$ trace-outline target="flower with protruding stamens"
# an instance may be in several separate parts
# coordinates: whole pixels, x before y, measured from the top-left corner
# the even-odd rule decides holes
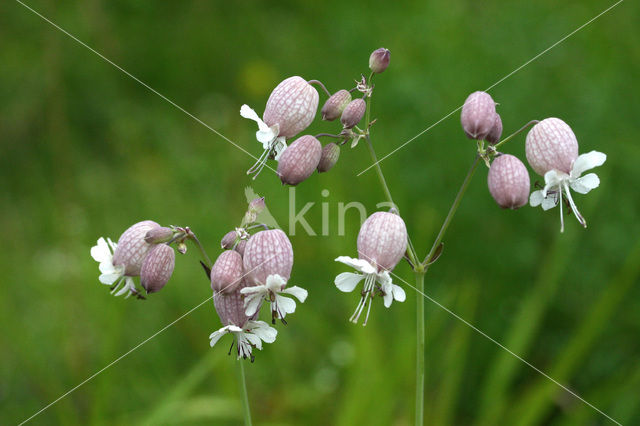
[[[97,245],[91,248],[90,254],[99,264],[101,274],[99,278],[101,283],[112,286],[111,293],[117,296],[127,294],[127,298],[133,294],[140,296],[132,277],[139,276],[143,262],[152,245],[144,240],[149,231],[161,227],[155,222],[147,220],[135,224],[128,228],[120,237],[117,244],[108,239],[101,238],[97,241]]]
[[[235,325],[228,325],[214,332],[210,336],[210,346],[213,347],[224,334],[231,333],[235,335],[237,348],[237,359],[243,358],[245,359],[250,358],[253,363],[254,357],[251,352],[254,347],[260,350],[262,349],[262,342],[271,343],[275,341],[277,334],[276,330],[263,321],[247,321],[242,328]]]
[[[397,214],[385,212],[376,212],[364,222],[359,232],[357,244],[359,258],[351,258],[343,255],[334,260],[352,267],[361,273],[344,272],[335,277],[335,285],[340,291],[347,292],[353,291],[360,281],[365,280],[361,299],[349,321],[356,323],[369,299],[369,304],[363,325],[367,323],[371,307],[371,303],[376,294],[380,294],[383,298],[385,307],[389,308],[394,300],[402,302],[406,299],[405,291],[400,287],[392,283],[390,273],[402,258],[406,251],[408,237],[405,224],[401,217]]]
[[[248,285],[239,292],[246,296],[244,303],[246,315],[250,316],[256,314],[264,300],[268,300],[271,304],[272,318],[273,323],[277,319],[284,319],[287,313],[292,313],[295,309],[295,301],[285,298],[279,294],[289,294],[304,302],[307,296],[307,291],[296,286],[286,289],[285,287],[289,279],[293,263],[293,252],[291,244],[285,233],[278,229],[258,232],[249,239],[245,248],[243,258],[244,269],[248,275],[246,279]]]
[[[603,164],[606,160],[606,154],[597,151],[593,151],[578,156],[578,142],[571,128],[563,121],[557,118],[548,118],[541,121],[532,128],[527,135],[526,142],[526,155],[529,163],[535,171],[544,176],[545,184],[543,189],[532,192],[529,199],[530,205],[534,207],[540,205],[545,211],[560,204],[561,232],[565,229],[562,211],[562,196],[566,197],[572,211],[581,225],[586,228],[586,221],[578,210],[571,195],[570,188],[582,195],[599,186],[600,181],[596,174],[592,173],[582,176],[583,172]]]
[[[240,112],[242,117],[255,121],[260,129],[256,133],[256,138],[263,146],[264,152],[253,166],[248,170],[247,174],[253,174],[255,179],[265,165],[268,158],[272,158],[278,161],[286,146],[286,139],[294,136],[308,127],[313,120],[318,106],[319,96],[316,90],[304,79],[298,76],[294,76],[284,80],[274,89],[269,98],[262,119],[257,114],[253,109],[246,105],[242,106]]]

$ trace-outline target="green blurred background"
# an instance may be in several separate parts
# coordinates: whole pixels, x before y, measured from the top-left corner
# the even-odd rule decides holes
[[[22,421],[211,295],[194,249],[177,259],[176,272],[165,290],[142,301],[112,297],[98,281],[98,270],[88,251],[101,235],[116,239],[125,228],[142,219],[191,227],[215,256],[220,237],[239,222],[246,207],[243,188],[249,184],[263,196],[278,222],[287,228],[288,190],[267,170],[253,183],[244,173],[253,160],[17,3],[10,0],[0,4],[0,222],[5,232],[0,299],[0,424]],[[640,424],[640,306],[639,125],[640,7],[628,0],[491,90],[507,134],[533,119],[558,116],[573,126],[583,153],[597,148],[609,157],[599,170],[601,188],[575,199],[590,224],[585,231],[569,216],[565,234],[559,234],[558,212],[525,207],[515,212],[499,210],[487,191],[485,167],[478,171],[445,240],[444,254],[427,276],[427,294],[624,424]],[[604,1],[557,1],[265,2],[42,1],[28,0],[28,4],[256,156],[255,124],[238,116],[243,102],[262,113],[267,97],[278,82],[292,74],[323,81],[331,91],[349,87],[366,70],[369,53],[382,45],[392,50],[391,67],[375,81],[373,141],[381,157],[459,106],[470,92],[486,88],[612,4]],[[386,309],[378,301],[366,328],[347,323],[358,295],[338,293],[332,278],[347,269],[332,260],[339,255],[354,256],[359,217],[353,211],[347,218],[346,236],[337,236],[337,203],[359,201],[372,211],[383,198],[373,171],[355,176],[371,163],[363,143],[353,150],[343,149],[341,160],[330,173],[313,176],[296,190],[297,206],[316,201],[306,218],[319,233],[322,221],[321,201],[329,204],[331,236],[307,236],[300,227],[292,240],[296,258],[291,282],[309,289],[309,298],[280,330],[276,344],[266,345],[246,371],[255,424],[405,425],[413,422],[416,293],[405,286],[409,300]],[[229,337],[210,350],[207,336],[221,325],[209,302],[35,418],[33,424],[238,424],[242,419]],[[427,301],[426,424],[544,424],[565,425],[610,424],[605,418],[431,302]],[[427,252],[474,154],[474,143],[464,138],[456,113],[381,164],[419,253]],[[524,134],[504,147],[524,160]],[[308,132],[337,132],[335,123],[316,121]],[[395,272],[410,281],[410,268],[403,262]]]

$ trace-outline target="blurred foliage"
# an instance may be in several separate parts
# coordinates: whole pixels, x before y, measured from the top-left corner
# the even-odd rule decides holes
[[[243,173],[253,162],[247,155],[54,28],[15,1],[0,4],[0,219],[6,236],[0,301],[0,424],[19,423],[211,295],[193,250],[178,259],[175,275],[164,290],[145,301],[114,299],[97,280],[97,267],[88,252],[99,236],[117,237],[128,225],[143,219],[192,227],[214,255],[221,235],[239,223],[245,208],[243,189],[247,184],[266,196],[271,211],[285,229],[289,206],[288,190],[267,170],[254,183]],[[639,424],[640,268],[639,124],[640,14],[637,2],[625,2],[492,89],[508,135],[530,119],[559,116],[573,127],[584,153],[596,148],[609,156],[599,171],[601,187],[577,201],[590,225],[585,231],[570,217],[565,234],[560,235],[557,213],[526,207],[515,212],[499,210],[487,192],[485,170],[478,172],[445,239],[444,254],[427,275],[428,295],[624,424]],[[30,0],[26,3],[256,156],[255,124],[239,118],[238,109],[245,102],[260,112],[272,87],[291,74],[322,80],[332,91],[349,86],[366,70],[369,52],[383,45],[392,51],[391,67],[375,81],[373,140],[381,157],[458,107],[470,92],[486,88],[609,6],[609,1],[376,2],[212,1],[168,2],[87,0],[83,2]],[[315,202],[306,218],[320,234],[323,202],[330,208],[330,236],[306,236],[301,229],[292,237],[296,258],[292,282],[309,289],[310,297],[248,368],[248,386],[256,424],[410,425],[413,415],[415,294],[407,287],[408,300],[387,310],[377,303],[366,329],[346,322],[358,296],[339,293],[331,282],[344,268],[332,260],[339,255],[354,255],[359,219],[354,210],[347,215],[346,236],[336,236],[338,202],[362,201],[372,212],[382,197],[373,171],[355,176],[371,162],[363,145],[344,151],[336,169],[303,182],[296,191],[297,206]],[[204,305],[41,414],[34,424],[239,424],[241,416],[233,362],[223,345],[210,350],[207,336],[220,325],[211,304]],[[607,424],[607,419],[427,299],[426,414],[427,424]],[[461,131],[456,113],[381,163],[417,250],[426,252],[473,157],[474,146]],[[523,135],[506,145],[504,150],[524,159]],[[335,131],[335,125],[316,121],[309,132]],[[404,263],[395,272],[406,280],[412,276]]]

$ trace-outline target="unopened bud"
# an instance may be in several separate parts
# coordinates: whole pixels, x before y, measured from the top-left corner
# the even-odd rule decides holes
[[[544,176],[546,172],[554,169],[568,174],[570,173],[574,162],[578,156],[578,143],[575,135],[570,127],[562,120],[558,118],[547,118],[536,124],[528,133],[526,139],[526,157],[530,165],[539,175]]]
[[[316,169],[320,160],[322,149],[322,145],[315,137],[308,135],[304,135],[296,140],[289,146],[284,151],[280,157],[278,164],[277,172],[283,184],[296,185],[308,178]]]
[[[253,199],[249,204],[249,210],[251,210],[257,213],[258,214],[262,212],[265,208],[266,206],[264,197],[260,197],[260,198]]]
[[[408,238],[405,224],[402,218],[397,214],[385,212],[376,212],[367,218],[361,227],[358,235],[357,246],[359,257],[373,265],[377,266],[379,271],[384,270],[391,271],[403,257],[406,251]]]
[[[172,247],[165,244],[156,244],[149,252],[145,258],[141,268],[140,277],[142,287],[149,293],[153,293],[162,289],[166,284],[172,275],[175,265],[175,253]]]
[[[165,227],[158,227],[150,230],[146,233],[145,237],[145,241],[149,244],[157,244],[164,243],[169,241],[173,238],[174,232],[171,228]]]
[[[494,126],[496,110],[495,109],[495,103],[489,94],[481,91],[477,91],[468,96],[463,106],[461,114],[461,123],[467,137],[471,139],[484,140]]]
[[[319,173],[326,172],[332,168],[337,162],[339,158],[340,154],[340,147],[336,144],[332,142],[324,146],[322,150],[320,159],[319,163],[317,167]]]
[[[234,249],[236,251],[242,256],[244,256],[244,252],[246,247],[247,241],[248,240],[240,240]]]
[[[238,252],[231,250],[227,250],[220,254],[216,261],[211,269],[211,287],[213,291],[228,294],[236,290],[243,278],[243,261],[242,257]]]
[[[245,249],[243,259],[244,269],[248,275],[246,279],[249,285],[265,284],[267,276],[276,274],[282,276],[287,282],[290,277],[293,264],[293,250],[290,242],[284,231],[277,229],[271,230],[261,231],[253,235],[249,240]]]
[[[304,130],[310,125],[314,118],[316,113],[319,100],[319,95],[315,88],[309,84],[306,80],[298,76],[294,76],[286,79],[279,84],[273,91],[268,99],[263,117],[264,122],[270,127],[277,124],[279,127],[279,136],[292,137]]]
[[[322,119],[328,121],[332,121],[340,117],[346,106],[350,103],[352,99],[351,94],[349,91],[342,89],[330,96],[321,109]]]
[[[503,208],[517,209],[528,203],[529,198],[530,184],[529,174],[525,166],[517,157],[508,154],[504,154],[495,158],[492,163],[487,178],[489,190],[496,203]]]
[[[379,48],[372,52],[369,59],[369,67],[373,73],[380,73],[384,72],[387,68],[389,64],[390,60],[390,51],[385,48]]]
[[[187,245],[183,242],[179,242],[176,247],[178,252],[181,254],[185,254],[187,251]]]
[[[138,276],[144,259],[151,247],[152,246],[145,241],[145,237],[150,230],[161,227],[155,221],[146,220],[135,224],[128,228],[120,237],[117,243],[117,247],[113,256],[113,265],[125,265],[125,275],[130,276]]]
[[[234,231],[230,231],[226,234],[224,236],[221,240],[221,248],[229,250],[232,249],[235,244],[238,237],[237,233],[234,229]]]
[[[366,102],[361,98],[357,98],[350,102],[345,108],[342,114],[341,118],[341,122],[344,128],[349,129],[353,128],[360,122],[364,115],[366,110]]]
[[[494,124],[492,128],[485,138],[486,141],[492,144],[499,142],[502,134],[503,127],[500,115],[496,112],[495,117]]]

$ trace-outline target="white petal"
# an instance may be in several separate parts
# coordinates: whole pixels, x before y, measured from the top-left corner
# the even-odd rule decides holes
[[[404,302],[406,299],[406,295],[404,291],[400,286],[393,284],[392,285],[392,291],[394,300],[398,301],[399,302]]]
[[[277,304],[278,310],[283,312],[285,314],[289,314],[294,313],[296,308],[296,304],[294,300],[286,297],[276,295],[276,299],[275,303]]]
[[[575,179],[581,176],[584,171],[600,166],[606,161],[606,154],[596,151],[592,151],[585,154],[580,155],[575,161],[572,168],[571,173],[571,177]]]
[[[377,275],[377,281],[384,287],[385,287],[391,284],[392,282],[391,276],[390,276],[389,272],[385,270]]]
[[[264,294],[254,294],[244,299],[246,300],[244,301],[245,309],[245,315],[250,317],[254,315],[260,309],[262,302],[264,298]]]
[[[540,205],[543,201],[545,197],[544,198],[543,191],[541,190],[536,190],[531,193],[529,200],[529,202],[532,207],[536,207]]]
[[[91,248],[90,253],[94,260],[100,263],[112,262],[112,254],[107,243],[105,239],[101,237],[97,242],[97,245]]]
[[[245,287],[240,290],[240,293],[245,295],[257,293],[268,293],[268,288],[264,285],[256,285],[258,286],[253,286]]]
[[[352,258],[347,256],[340,256],[334,260],[343,263],[363,273],[368,274],[376,273],[377,271],[375,267],[365,260],[356,258]]]
[[[128,293],[127,296],[128,298],[135,290],[135,285],[132,278],[131,277],[127,277],[126,276],[124,285],[119,291],[115,293],[115,296],[120,296],[125,294]]]
[[[284,289],[281,293],[289,294],[297,298],[300,302],[304,302],[306,299],[308,295],[308,291],[307,290],[297,286],[295,286]]]
[[[120,273],[123,269],[120,264],[118,267],[114,266],[112,262],[111,261],[107,261],[105,262],[101,262],[99,265],[99,269],[102,274],[105,274]]]
[[[225,333],[226,335],[226,332],[220,331],[224,329],[222,329],[220,330],[215,332],[210,335],[210,345],[212,348]]]
[[[252,333],[257,336],[263,341],[267,343],[272,343],[275,341],[277,334],[277,330],[274,328],[268,325],[263,321],[249,321],[251,334]]]
[[[272,274],[274,275],[269,275],[266,280],[266,284],[265,287],[269,290],[273,292],[280,292],[283,286],[286,285],[287,281],[281,276],[277,274]]]
[[[542,207],[544,211],[546,211],[550,209],[555,207],[557,204],[557,199],[555,194],[551,194],[542,200]]]
[[[384,305],[387,309],[391,306],[393,299],[393,297],[392,284],[388,283],[390,284],[382,285],[382,290],[384,293],[383,299],[384,301]]]
[[[252,108],[245,104],[240,108],[240,115],[244,118],[254,121],[258,124],[260,130],[265,131],[269,129],[269,128]]]
[[[339,274],[336,278],[334,282],[336,286],[340,291],[345,292],[349,292],[353,291],[358,283],[364,279],[364,275],[347,272]]]
[[[122,275],[118,273],[104,273],[99,276],[99,281],[104,284],[110,285],[117,281],[118,279],[122,277]]]
[[[600,181],[598,177],[595,173],[590,173],[575,180],[571,181],[570,185],[573,190],[581,194],[587,194],[590,190],[595,188],[599,186]]]
[[[262,348],[262,343],[261,338],[256,335],[251,333],[251,332],[247,332],[243,334],[244,338],[252,345],[261,350]]]

